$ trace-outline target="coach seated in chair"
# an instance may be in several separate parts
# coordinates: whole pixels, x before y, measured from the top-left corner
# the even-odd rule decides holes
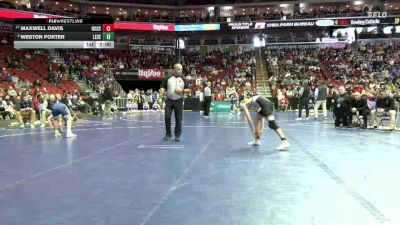
[[[350,125],[350,117],[352,116],[351,111],[351,98],[347,93],[344,87],[340,86],[338,90],[338,92],[334,92],[332,100],[334,117],[335,117],[335,127],[337,127],[341,125],[341,124],[345,127],[349,127]]]
[[[24,95],[22,100],[18,102],[17,102],[16,106],[17,110],[16,116],[18,121],[20,125],[20,128],[24,128],[24,119],[29,119],[31,128],[33,128],[35,127],[36,115],[35,109],[34,109],[32,101],[29,101],[27,95]]]
[[[389,97],[387,93],[385,91],[381,91],[376,101],[376,110],[371,111],[371,115],[373,120],[373,128],[377,128],[378,121],[378,117],[387,116],[389,116],[390,122],[390,129],[394,129],[396,126],[396,117],[395,100],[393,97]]]
[[[354,99],[352,99],[352,105],[351,109],[352,115],[360,116],[360,114],[363,118],[363,123],[361,126],[362,129],[366,129],[367,128],[368,116],[370,112],[369,108],[368,107],[366,96],[360,96],[362,95],[358,92],[355,92],[354,95]],[[351,123],[353,121],[350,121],[350,125]],[[349,118],[352,119],[352,116]]]

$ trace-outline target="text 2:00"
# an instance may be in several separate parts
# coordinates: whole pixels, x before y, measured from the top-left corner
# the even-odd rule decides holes
[[[112,43],[111,42],[107,42],[103,43],[105,42],[101,42],[99,43],[100,47],[111,47],[112,45]]]

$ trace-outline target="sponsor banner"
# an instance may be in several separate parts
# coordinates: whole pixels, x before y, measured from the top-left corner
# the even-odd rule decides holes
[[[175,48],[175,46],[170,46],[152,45],[130,45],[130,48],[133,50],[141,50],[154,51],[169,52],[173,53]]]
[[[256,23],[253,22],[231,22],[223,25],[227,25],[229,30],[247,30],[252,29],[254,28],[254,24]]]
[[[231,112],[231,103],[228,101],[214,101],[211,103],[210,110],[212,112]]]
[[[25,18],[68,18],[64,16],[63,16],[47,14],[33,12],[14,10],[4,9],[0,9],[0,18],[2,19],[6,19]]]
[[[237,30],[262,30],[274,28],[283,28],[287,27],[291,28],[296,27],[314,27],[318,26],[323,27],[335,26],[335,21],[330,19],[322,19],[318,20],[292,20],[270,21],[266,21],[244,22],[237,22],[225,23],[221,24],[221,30],[230,30],[228,31]]]
[[[114,76],[118,77],[123,76],[138,76],[138,73],[139,75],[138,69],[128,68],[124,69],[115,69],[114,72]]]
[[[345,42],[338,42],[336,43],[303,43],[293,44],[289,43],[283,44],[276,44],[266,45],[265,48],[270,49],[283,49],[287,50],[292,49],[317,49],[334,48],[338,49],[343,48],[348,44]]]
[[[207,31],[220,30],[220,24],[186,24],[182,25],[175,25],[175,31],[181,32],[182,31]]]
[[[138,77],[139,79],[148,80],[161,80],[164,76],[164,71],[161,69],[140,69],[139,72]]]
[[[356,17],[354,18],[348,18],[320,19],[298,20],[290,20],[268,21],[239,22],[223,23],[221,25],[221,30],[231,31],[240,30],[265,30],[277,28],[290,28],[313,27],[320,27],[343,26],[372,26],[380,24],[400,24],[400,17],[371,18],[365,17]]]
[[[350,19],[349,21],[349,25],[357,25],[361,26],[370,25],[374,25],[381,24],[381,19]]]
[[[5,31],[11,31],[13,27],[13,22],[9,20],[0,20],[0,30]]]
[[[127,22],[123,22],[115,21],[114,26],[115,29],[124,30],[129,30],[148,31],[152,31],[169,32],[174,31],[174,24],[170,24],[150,23],[145,23]]]

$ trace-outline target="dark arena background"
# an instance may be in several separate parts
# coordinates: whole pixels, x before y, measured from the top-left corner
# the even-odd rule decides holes
[[[399,115],[400,89],[400,2],[396,0],[329,1],[205,0],[115,0],[111,1],[41,0],[1,0],[0,5],[0,225],[357,225],[400,225],[399,171],[400,151]]]

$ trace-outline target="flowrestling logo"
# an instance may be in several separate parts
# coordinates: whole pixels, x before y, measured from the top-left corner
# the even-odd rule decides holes
[[[140,69],[139,72],[139,79],[162,79],[164,76],[164,72],[163,70],[147,69]]]

